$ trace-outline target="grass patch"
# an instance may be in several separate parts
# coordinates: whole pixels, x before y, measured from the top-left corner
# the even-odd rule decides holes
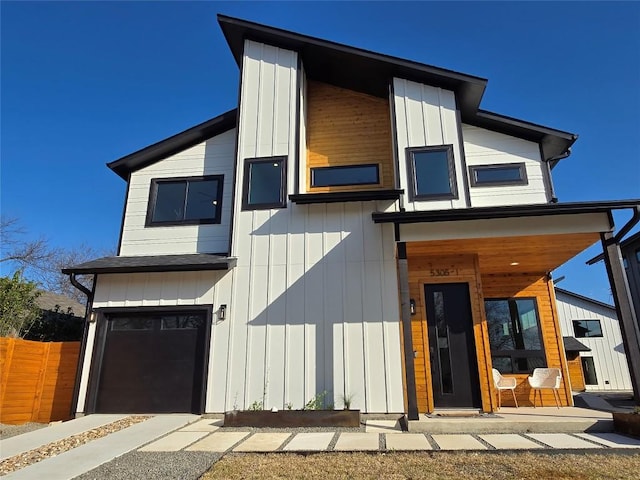
[[[267,454],[228,454],[219,461],[203,476],[202,480],[227,479],[280,479],[285,478],[308,479],[316,478],[329,479],[411,479],[464,480],[468,479],[509,480],[515,479],[530,480],[552,479],[559,480],[636,479],[640,470],[640,454],[598,454],[591,452],[582,454],[498,453],[422,452],[418,453],[320,453],[307,455],[283,453]]]

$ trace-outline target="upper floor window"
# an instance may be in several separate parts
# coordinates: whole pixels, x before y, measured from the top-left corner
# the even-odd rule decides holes
[[[356,165],[317,167],[311,169],[311,187],[325,187],[338,186],[380,184],[379,175],[379,166],[376,164],[368,164],[366,165]]]
[[[469,167],[471,186],[493,186],[516,185],[526,185],[528,182],[526,174],[525,163],[513,163],[511,164],[479,165]]]
[[[575,337],[580,338],[599,337],[603,337],[600,320],[594,319],[589,320],[573,320],[573,326]]]
[[[214,175],[210,176],[172,178],[164,179],[152,179],[151,183],[150,196],[146,225],[151,226],[183,225],[198,224],[209,224],[220,223],[223,183],[223,175]]]
[[[546,362],[536,302],[535,298],[511,298],[509,299],[485,299],[485,309],[489,333],[489,338],[493,367],[503,373],[530,373],[534,368],[546,366]]]
[[[265,158],[255,158],[245,159],[242,210],[248,210],[279,208],[286,208],[286,157],[267,157]]]
[[[457,193],[452,145],[443,145],[441,146],[419,147],[407,147],[407,154],[409,185],[409,196],[411,200],[432,200],[457,198]]]

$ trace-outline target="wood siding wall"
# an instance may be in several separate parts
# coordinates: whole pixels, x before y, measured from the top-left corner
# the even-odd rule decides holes
[[[563,344],[556,307],[552,281],[540,275],[530,274],[514,274],[510,275],[482,275],[482,285],[485,298],[535,297],[537,305],[547,363],[547,367],[561,369],[563,376],[563,384],[560,393],[561,405],[568,406],[573,405]],[[533,405],[533,393],[530,388],[527,380],[528,374],[514,374],[509,376],[515,377],[519,383],[515,393],[521,406]],[[553,392],[544,389],[542,396],[542,402],[547,406],[555,405]],[[540,395],[538,395],[538,407],[540,404]]]
[[[120,254],[124,256],[203,253],[226,253],[229,249],[229,238],[230,218],[233,188],[233,174],[235,135],[235,129],[212,138],[202,143],[135,172],[131,176],[127,201]],[[160,178],[200,176],[205,175],[224,175],[223,191],[221,209],[221,223],[210,225],[190,225],[145,227],[151,179]]]
[[[36,342],[10,338],[0,338],[0,422],[8,424],[19,424],[29,422],[47,423],[53,421],[71,419],[71,406],[80,346],[80,342]]]
[[[459,135],[455,96],[454,92],[398,78],[393,78],[396,137],[398,154],[400,185],[405,191],[405,206],[408,211],[419,210],[434,210],[454,208],[467,208],[464,161],[460,147],[461,140]],[[454,164],[458,197],[450,200],[437,200],[408,202],[409,185],[406,156],[406,147],[413,147],[446,145],[453,145]]]
[[[429,350],[424,292],[424,284],[453,283],[468,283],[471,302],[476,355],[478,360],[479,383],[483,410],[489,412],[493,410],[496,404],[492,393],[490,352],[488,344],[488,334],[482,298],[482,286],[476,257],[471,255],[431,256],[414,255],[410,253],[408,259],[410,296],[416,303],[416,314],[411,317],[413,347],[416,354],[414,362],[416,373],[416,386],[419,412],[432,412],[434,408],[430,359],[428,354]],[[455,272],[444,276],[435,276],[431,273],[437,270]]]
[[[352,190],[370,190],[378,188],[394,188],[395,183],[389,103],[387,100],[355,92],[316,81],[308,81],[306,86],[307,94],[307,124],[306,128],[307,140],[307,191],[320,192]],[[375,164],[379,165],[380,185],[363,185],[332,187],[319,187],[311,188],[311,168],[331,166],[361,165],[364,164]]]
[[[465,255],[431,256],[420,253],[427,244],[408,244],[410,296],[416,303],[416,314],[412,316],[412,333],[413,347],[416,352],[415,363],[418,405],[419,412],[432,412],[434,408],[432,393],[426,313],[424,306],[424,284],[453,283],[468,283],[474,326],[475,348],[478,362],[479,380],[483,411],[493,411],[497,406],[496,393],[493,387],[491,372],[491,355],[484,303],[484,298],[536,297],[548,367],[562,368],[564,382],[560,393],[562,405],[572,405],[566,361],[558,321],[552,285],[543,276],[528,274],[495,274],[482,275],[477,255]],[[515,390],[520,405],[533,405],[533,394],[528,384],[526,374],[515,374],[519,387]],[[552,392],[543,392],[544,405],[554,405],[555,401]],[[439,272],[448,272],[440,276]]]
[[[598,384],[584,387],[590,391],[623,390],[631,390],[632,386],[619,323],[614,309],[613,309],[557,291],[557,303],[563,336],[575,336],[572,320],[600,320],[603,337],[579,338],[577,339],[592,350],[588,352],[581,352],[580,356],[593,357]]]
[[[477,207],[545,203],[550,199],[543,172],[543,165],[540,154],[539,146],[536,142],[532,142],[473,126],[462,124],[462,129],[467,166],[473,166],[514,163],[524,163],[528,182],[528,185],[476,186],[470,186],[471,207]]]

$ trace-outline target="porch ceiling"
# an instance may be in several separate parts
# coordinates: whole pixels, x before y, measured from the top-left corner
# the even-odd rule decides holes
[[[585,233],[482,238],[476,238],[452,240],[440,240],[416,242],[407,242],[407,253],[409,257],[433,256],[478,255],[481,274],[528,273],[545,273],[553,270],[572,258],[599,240],[599,233]]]

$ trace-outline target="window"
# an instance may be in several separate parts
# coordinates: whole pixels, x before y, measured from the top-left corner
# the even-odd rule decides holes
[[[525,165],[524,163],[514,163],[512,164],[502,164],[474,166],[469,167],[471,186],[492,186],[515,185],[524,185],[528,184]]]
[[[457,198],[457,194],[452,145],[442,145],[444,146],[407,148],[407,154],[409,186],[410,200],[429,200]]]
[[[278,208],[282,208],[286,207],[286,157],[270,157],[268,158],[254,158],[245,160],[242,210],[248,210]]]
[[[148,226],[185,225],[194,224],[209,224],[220,223],[220,217],[222,200],[223,178],[222,174],[217,176],[192,177],[164,179],[152,179],[151,184],[149,206],[146,224]]]
[[[363,165],[326,167],[311,168],[311,187],[319,187],[357,185],[379,184],[379,166],[376,164]]]
[[[600,320],[573,320],[573,326],[575,337],[580,338],[599,337],[603,337],[603,334],[601,328]]]
[[[519,298],[515,299],[485,299],[485,308],[489,331],[489,337],[493,367],[503,373],[530,373],[534,368],[545,367],[546,363],[535,298]]]

